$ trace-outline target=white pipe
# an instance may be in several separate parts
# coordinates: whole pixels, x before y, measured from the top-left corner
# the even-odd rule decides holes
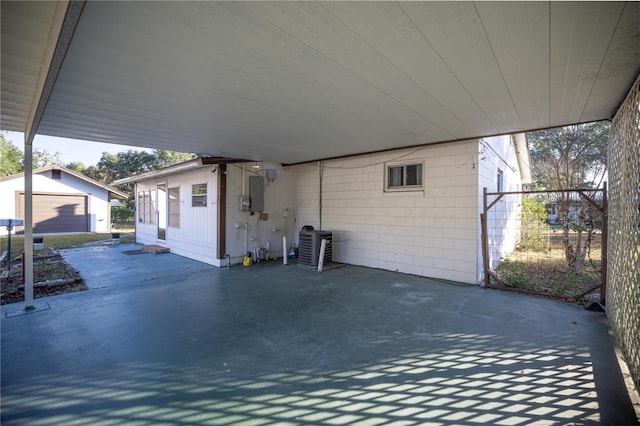
[[[318,213],[319,229],[322,229],[322,198],[323,196],[322,191],[323,181],[322,183],[323,178],[322,173],[322,165],[320,161],[318,161],[318,185],[319,191],[318,198],[319,196],[318,203]]]
[[[243,257],[246,256],[248,248],[248,223],[245,221],[243,224],[243,234],[244,246]],[[245,163],[242,163],[241,187],[241,202],[244,203],[245,191]],[[246,213],[244,209],[244,204],[241,204],[241,211],[243,220],[246,219]]]
[[[245,163],[242,163],[242,175],[241,194],[244,198],[245,194]]]
[[[283,265],[287,265],[288,263],[288,256],[287,241],[286,236],[283,235]]]
[[[248,223],[244,222],[243,225],[244,245],[244,249],[243,256],[245,256],[247,252],[248,248]]]
[[[318,263],[318,272],[322,272],[323,268],[324,258],[326,247],[327,242],[326,238],[321,240],[321,245]]]

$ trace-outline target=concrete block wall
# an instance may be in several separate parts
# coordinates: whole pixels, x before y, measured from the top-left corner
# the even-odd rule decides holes
[[[478,179],[477,168],[478,140],[472,140],[443,145],[361,156],[292,167],[295,174],[295,201],[300,225],[309,225],[333,232],[334,261],[469,283],[477,283],[479,223],[478,216]],[[424,190],[401,192],[384,192],[385,162],[415,160],[424,162]],[[318,167],[322,171],[322,186],[320,190]]]
[[[251,251],[257,248],[265,248],[269,245],[270,253],[270,258],[283,257],[282,237],[286,235],[288,246],[292,244],[296,235],[293,195],[293,177],[291,172],[274,163],[261,162],[258,170],[253,168],[254,163],[245,164],[245,194],[249,194],[249,176],[268,176],[266,169],[275,172],[275,180],[265,179],[264,204],[264,213],[268,213],[268,220],[258,220],[258,213],[252,214],[248,211],[241,211],[239,198],[242,192],[242,164],[227,164],[227,179],[226,228],[226,252],[230,255],[232,264],[241,264],[246,251]],[[226,260],[221,264],[226,266]]]
[[[521,172],[518,168],[518,162],[515,149],[510,135],[500,136],[482,139],[478,145],[479,149],[478,156],[479,189],[478,196],[479,216],[483,209],[483,188],[487,188],[487,192],[496,192],[498,170],[503,171],[503,192],[522,191],[522,185]],[[520,234],[520,211],[521,195],[504,195],[504,197],[488,212],[487,226],[490,240],[489,253],[491,269],[497,267],[503,258],[514,250]],[[483,280],[482,256],[481,245],[479,245],[478,274],[478,280]],[[491,202],[497,197],[489,196],[487,202]]]

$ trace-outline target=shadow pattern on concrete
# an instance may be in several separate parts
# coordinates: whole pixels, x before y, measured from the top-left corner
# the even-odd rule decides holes
[[[298,424],[408,425],[437,424],[473,425],[584,424],[635,424],[637,420],[618,370],[603,315],[558,302],[490,291],[474,287],[449,285],[414,276],[350,266],[320,274],[309,268],[266,263],[248,268],[214,269],[186,274],[51,298],[49,311],[2,321],[2,424],[154,425],[237,424],[265,425]],[[164,263],[175,255],[162,255]]]

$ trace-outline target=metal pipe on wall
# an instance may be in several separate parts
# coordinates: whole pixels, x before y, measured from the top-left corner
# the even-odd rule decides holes
[[[319,214],[319,228],[317,229],[323,229],[322,226],[322,198],[323,194],[322,191],[323,181],[322,164],[319,160],[318,165],[318,174],[319,196],[319,208],[318,206]]]

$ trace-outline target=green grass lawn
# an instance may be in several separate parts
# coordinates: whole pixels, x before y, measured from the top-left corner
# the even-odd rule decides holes
[[[45,248],[49,248],[60,249],[76,247],[92,242],[111,239],[111,233],[86,233],[82,234],[50,235],[43,235]],[[24,240],[22,235],[12,235],[11,240],[11,246],[12,258],[20,257],[24,247]],[[0,237],[0,253],[6,251],[8,246],[8,237]],[[121,243],[132,243],[136,240],[134,236],[127,236],[121,235]],[[33,235],[36,236],[43,236],[41,235]]]
[[[111,233],[85,233],[83,234],[51,235],[34,235],[38,237],[43,237],[44,250],[34,250],[33,278],[34,283],[43,282],[54,282],[43,286],[34,287],[34,298],[46,297],[71,292],[86,290],[87,288],[78,272],[69,266],[56,250],[81,246],[88,243],[112,239]],[[5,304],[19,302],[24,300],[24,290],[19,287],[23,283],[22,274],[22,266],[20,261],[24,247],[24,239],[22,235],[11,237],[11,251],[12,267],[9,274],[0,282],[1,304]],[[125,243],[131,243],[135,242],[134,234],[126,235],[121,235],[120,242]],[[8,237],[0,237],[0,252],[7,250],[8,242]]]

